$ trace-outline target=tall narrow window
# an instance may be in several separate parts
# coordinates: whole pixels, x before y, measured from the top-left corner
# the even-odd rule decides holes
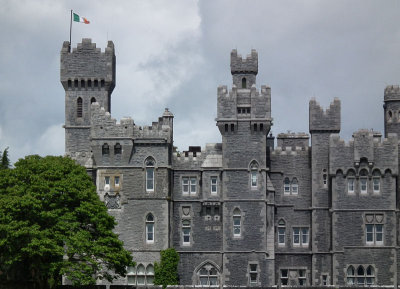
[[[362,170],[360,173],[360,192],[361,194],[365,194],[367,193],[368,185],[368,174],[366,170]]]
[[[288,269],[283,269],[279,272],[281,273],[280,276],[280,281],[281,285],[288,285],[289,276],[288,275]]]
[[[190,245],[191,233],[191,221],[186,219],[182,221],[182,235],[183,245]]]
[[[249,264],[249,282],[250,286],[256,286],[258,283],[258,275],[257,264]]]
[[[109,145],[106,143],[104,143],[102,147],[102,155],[109,155]]]
[[[233,212],[233,236],[236,237],[241,236],[241,213],[240,209],[236,208]]]
[[[291,187],[291,193],[295,195],[299,194],[298,193],[298,183],[297,178],[293,178],[292,180]]]
[[[251,188],[257,188],[258,186],[258,173],[259,175],[258,168],[258,163],[255,161],[253,161],[250,165],[250,176]]]
[[[146,218],[146,243],[154,243],[154,218],[152,214],[148,214]]]
[[[234,124],[231,124],[231,131],[234,132]]]
[[[136,268],[133,266],[129,266],[127,269],[127,284],[130,285],[136,285]]]
[[[80,96],[77,100],[77,117],[80,118],[83,116],[83,102],[81,97]]]
[[[243,77],[242,80],[242,88],[247,88],[247,81],[245,77]]]
[[[114,179],[114,187],[118,188],[120,185],[120,177],[119,176],[115,176]]]
[[[281,219],[278,224],[278,245],[280,246],[284,246],[285,244],[286,226],[285,221]]]
[[[121,154],[122,152],[122,148],[120,144],[121,143],[116,143],[114,147],[114,154],[117,155]]]
[[[212,176],[210,179],[211,183],[211,194],[215,194],[213,195],[217,194],[217,182],[218,178],[216,176]]]
[[[149,264],[146,268],[146,284],[149,285],[153,285],[154,283],[154,266],[151,264]]]
[[[155,162],[152,158],[148,158],[146,161],[146,190],[147,192],[151,192],[154,191],[154,170]]]
[[[110,188],[110,176],[105,176],[104,181],[104,190],[108,191]]]
[[[145,285],[145,268],[143,264],[139,264],[137,267],[137,285]]]
[[[354,285],[355,283],[355,270],[353,266],[349,266],[347,269],[347,285]]]
[[[368,266],[367,270],[366,271],[366,284],[369,285],[374,285],[375,283],[375,271],[373,267],[372,266]]]
[[[355,191],[355,181],[354,174],[351,170],[348,174],[347,179],[347,187],[348,193],[354,193]]]
[[[373,192],[375,193],[379,193],[380,191],[380,175],[379,171],[374,171],[373,176]]]
[[[290,194],[290,181],[288,177],[287,176],[284,180],[284,194]]]

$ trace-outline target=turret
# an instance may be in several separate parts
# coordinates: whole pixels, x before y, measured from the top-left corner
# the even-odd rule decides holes
[[[389,133],[396,133],[400,136],[400,90],[399,85],[390,85],[385,88],[384,93],[384,106],[383,104],[384,112],[384,129],[385,137],[387,137]]]
[[[233,84],[238,88],[251,88],[256,82],[256,76],[258,73],[258,53],[253,48],[250,55],[247,55],[246,59],[243,59],[242,56],[237,54],[237,50],[235,48],[231,53],[231,72],[233,80]]]
[[[91,123],[90,110],[91,103],[98,102],[107,112],[111,112],[111,94],[115,86],[115,60],[114,45],[112,41],[109,41],[104,53],[89,39],[83,39],[71,53],[69,49],[70,45],[69,41],[64,42],[61,52],[60,75],[60,79],[65,91],[65,135],[66,153],[90,152],[90,127]]]

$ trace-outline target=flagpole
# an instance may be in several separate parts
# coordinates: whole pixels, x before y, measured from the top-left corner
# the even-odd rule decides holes
[[[71,38],[72,24],[72,8],[71,10],[70,25],[70,37],[69,48],[69,52],[71,52],[71,45],[72,47]]]

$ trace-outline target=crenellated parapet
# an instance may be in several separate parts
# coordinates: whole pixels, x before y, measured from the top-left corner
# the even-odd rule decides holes
[[[182,169],[197,170],[210,169],[217,170],[222,168],[222,143],[211,143],[213,144],[208,144],[198,152],[194,152],[190,151],[186,152],[173,152],[173,167],[178,170]]]
[[[323,109],[317,101],[314,98],[309,101],[309,127],[310,133],[317,132],[329,132],[336,133],[340,132],[341,118],[341,108],[340,101],[337,97],[334,100],[326,110]]]
[[[309,145],[309,134],[303,132],[297,133],[292,132],[288,132],[286,133],[282,133],[278,134],[277,139],[277,146],[280,147],[289,147],[293,148],[298,147],[308,147]]]
[[[237,53],[237,52],[236,48],[231,51],[231,62],[230,64],[231,68],[231,72],[232,74],[245,73],[257,74],[258,72],[258,54],[256,50],[252,49],[250,55],[247,55],[245,59],[243,59],[241,55]]]
[[[343,141],[337,133],[330,136],[329,151],[329,157],[330,161],[329,166],[329,173],[332,175],[336,174],[339,169],[345,174],[350,168],[358,173],[358,169],[362,167],[368,167],[370,171],[378,169],[382,174],[389,169],[393,175],[398,175],[398,138],[396,134],[389,134],[387,138],[381,140],[381,134],[370,130],[359,130],[353,134],[353,138],[348,142]]]
[[[387,85],[384,91],[384,101],[399,100],[400,100],[400,89],[399,85]]]
[[[115,56],[114,45],[112,41],[108,41],[107,47],[103,53],[100,48],[96,48],[96,44],[92,42],[90,38],[83,38],[82,43],[78,43],[77,47],[70,52],[70,43],[67,41],[64,42],[61,51],[60,80],[65,90],[81,91],[82,90],[105,90],[111,93],[115,86]]]

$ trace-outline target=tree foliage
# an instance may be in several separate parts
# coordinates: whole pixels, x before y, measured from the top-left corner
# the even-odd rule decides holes
[[[60,283],[63,274],[75,285],[95,284],[96,279],[106,279],[111,281],[119,275],[125,276],[126,272],[126,266],[134,265],[130,253],[123,248],[123,244],[112,230],[115,225],[115,220],[107,212],[105,205],[99,200],[95,187],[85,169],[67,157],[50,157],[29,156],[15,163],[15,168],[6,170],[0,170],[0,266],[1,278],[9,280],[28,281],[38,283],[40,288],[51,287]]]
[[[169,248],[160,252],[161,258],[160,263],[155,262],[155,274],[154,285],[163,285],[164,289],[168,285],[179,285],[178,273],[178,269],[179,255],[174,248]]]
[[[8,154],[8,146],[2,153],[0,150],[0,161],[1,159],[0,165],[0,169],[6,169],[10,167],[10,162]]]

